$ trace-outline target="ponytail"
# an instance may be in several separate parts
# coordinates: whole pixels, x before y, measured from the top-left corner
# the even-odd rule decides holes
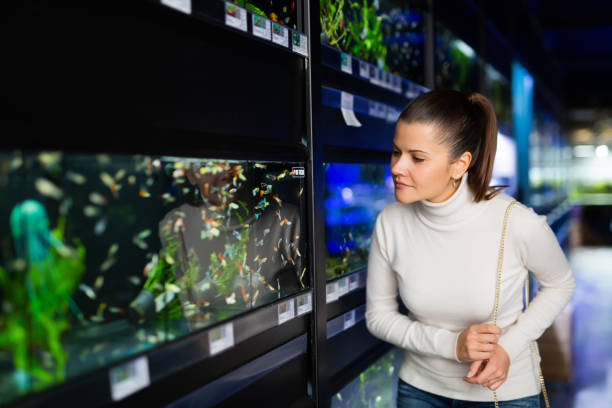
[[[472,92],[467,95],[468,100],[473,104],[476,110],[477,121],[481,122],[477,128],[480,135],[479,145],[475,154],[474,152],[469,168],[468,183],[474,193],[476,203],[484,199],[489,200],[499,193],[500,189],[507,186],[498,186],[488,187],[492,177],[493,168],[497,145],[498,128],[496,117],[493,106],[485,96],[476,92]]]
[[[449,146],[451,162],[455,161],[465,152],[469,151],[472,155],[472,159],[468,168],[468,184],[474,195],[474,202],[491,199],[507,186],[488,186],[491,180],[497,145],[497,136],[498,132],[495,112],[489,100],[482,94],[475,92],[467,93],[451,90],[435,90],[420,95],[409,103],[401,113],[398,120],[402,120],[408,123],[416,122],[433,124],[437,127],[439,141]]]

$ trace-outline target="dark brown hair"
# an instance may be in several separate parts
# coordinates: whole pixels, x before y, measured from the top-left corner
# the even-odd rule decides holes
[[[439,141],[449,147],[451,163],[458,159],[464,152],[469,151],[472,155],[472,159],[468,168],[468,184],[474,194],[474,201],[489,200],[499,193],[504,186],[489,186],[491,179],[496,151],[498,130],[496,116],[492,105],[484,95],[476,92],[465,93],[452,90],[434,90],[423,94],[412,100],[403,110],[398,119],[410,123],[416,122],[435,125],[438,131]]]

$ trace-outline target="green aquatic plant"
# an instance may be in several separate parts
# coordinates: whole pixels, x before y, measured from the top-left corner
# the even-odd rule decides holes
[[[263,11],[254,5],[250,2],[246,0],[233,0],[233,3],[250,11],[258,15],[265,16],[263,17],[268,17]]]
[[[63,244],[64,238],[65,218],[61,216],[55,229],[49,231],[49,222],[46,211],[38,201],[27,200],[13,207],[10,217],[10,225],[17,258],[8,268],[0,268],[0,289],[3,294],[2,311],[0,315],[0,349],[6,348],[11,349],[16,370],[14,381],[20,390],[42,388],[51,383],[64,380],[67,355],[61,345],[61,335],[72,326],[69,317],[70,311],[83,322],[85,321],[79,309],[70,297],[76,288],[85,270],[85,248],[78,239],[74,240],[75,250]],[[31,382],[31,377],[37,380]]]
[[[329,45],[340,49],[345,50],[344,46],[348,35],[345,23],[343,10],[344,6],[344,0],[320,0],[320,20],[323,38]]]
[[[387,48],[383,41],[383,32],[381,26],[382,20],[387,20],[390,18],[385,15],[378,16],[376,12],[376,7],[374,1],[363,0],[363,3],[355,2],[351,2],[350,5],[352,12],[351,18],[347,20],[347,27],[350,34],[346,43],[346,48],[350,54],[367,61],[375,61],[379,68],[388,70],[386,62]]]

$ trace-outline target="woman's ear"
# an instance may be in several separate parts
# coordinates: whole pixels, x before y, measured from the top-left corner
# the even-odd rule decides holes
[[[468,151],[466,151],[460,156],[458,160],[454,163],[455,169],[454,169],[456,174],[462,176],[467,170],[468,169],[472,159],[472,154]]]

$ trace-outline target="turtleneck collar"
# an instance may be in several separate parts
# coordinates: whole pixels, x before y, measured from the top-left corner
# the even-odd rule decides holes
[[[456,191],[446,201],[435,203],[425,200],[418,201],[415,206],[418,217],[427,225],[435,229],[448,230],[457,228],[465,224],[470,221],[481,212],[489,201],[485,200],[478,203],[473,202],[474,196],[467,183],[468,172],[465,172],[461,179],[460,184]]]

